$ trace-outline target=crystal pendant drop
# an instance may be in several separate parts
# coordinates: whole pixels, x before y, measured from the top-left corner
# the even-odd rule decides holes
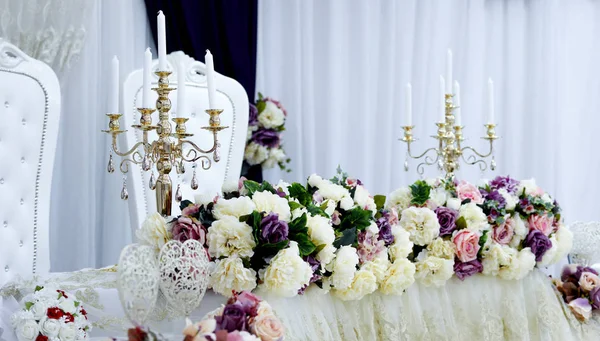
[[[107,170],[109,173],[113,173],[115,169],[113,159],[112,152],[109,157],[108,165],[107,166]]]
[[[181,188],[179,184],[178,184],[175,196],[175,200],[178,202],[181,202],[182,201],[182,197]]]
[[[196,190],[197,190],[199,186],[198,183],[196,175],[196,171],[194,170],[190,185],[191,189]]]
[[[126,186],[126,182],[124,180],[121,194],[121,199],[123,200],[127,200],[128,198],[128,191]]]
[[[443,163],[440,159],[438,162],[438,168],[439,170],[443,170]]]
[[[494,158],[493,157],[490,165],[490,168],[493,172],[496,168],[496,163]]]
[[[216,149],[213,154],[213,159],[215,162],[219,162],[220,160],[220,153],[218,149]]]
[[[405,160],[404,165],[404,169],[407,173],[409,169],[409,167],[408,160]]]
[[[179,174],[184,174],[185,172],[185,167],[183,163],[183,161],[178,161],[176,165],[176,172]]]
[[[144,156],[143,160],[142,161],[142,168],[144,171],[148,171],[151,167],[150,162],[147,156]]]
[[[153,172],[152,172],[150,178],[149,183],[149,187],[152,191],[153,190],[156,188],[156,182],[155,177]]]

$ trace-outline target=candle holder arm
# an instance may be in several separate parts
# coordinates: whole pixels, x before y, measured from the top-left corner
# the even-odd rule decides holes
[[[487,163],[484,159],[492,155],[493,153],[493,140],[489,140],[489,150],[485,153],[481,153],[472,147],[468,146],[464,147],[460,149],[461,153],[461,157],[466,164],[473,165],[478,165],[481,171],[485,171],[488,167]],[[465,151],[469,151],[473,154],[466,156]]]

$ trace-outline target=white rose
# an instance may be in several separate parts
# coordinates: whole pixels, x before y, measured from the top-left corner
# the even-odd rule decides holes
[[[249,126],[247,132],[246,141],[250,141],[251,138],[254,131],[254,126]]]
[[[47,309],[49,308],[49,304],[47,302],[41,301],[37,301],[29,310],[33,313],[33,317],[37,320],[39,320],[43,317],[47,315]]]
[[[297,295],[299,290],[310,283],[310,280],[313,274],[312,270],[309,264],[304,261],[299,255],[299,250],[296,242],[290,241],[290,246],[286,249],[280,250],[271,261],[264,274],[263,281],[263,285],[266,290],[282,297],[292,297]]]
[[[394,243],[389,246],[389,253],[391,261],[394,262],[399,259],[406,258],[412,252],[414,244],[410,239],[410,235],[407,231],[402,228],[398,226],[392,226],[392,233],[394,237]]]
[[[59,308],[60,308],[65,312],[72,314],[76,313],[76,309],[77,310],[74,304],[74,301],[68,299],[63,301],[59,304]]]
[[[244,159],[251,165],[256,165],[260,164],[265,161],[268,157],[268,149],[264,146],[258,144],[254,142],[250,142],[245,148]]]
[[[521,262],[519,258],[519,252],[515,249],[505,246],[502,247],[504,253],[500,259],[500,267],[498,272],[498,276],[503,279],[510,280],[518,279],[518,278],[524,271],[520,268]],[[535,266],[535,256],[533,264]]]
[[[402,187],[392,192],[387,198],[385,206],[387,209],[396,208],[399,212],[409,207],[412,199],[412,194],[410,188],[406,187]]]
[[[308,216],[307,221],[308,234],[310,239],[316,246],[323,245],[328,245],[332,244],[335,240],[335,233],[333,228],[330,223],[329,219],[319,215],[315,216]]]
[[[420,280],[421,283],[426,286],[432,286],[439,287],[445,284],[447,280],[451,278],[454,272],[453,269],[454,261],[433,256],[427,256],[425,259],[416,263],[416,273],[415,277]]]
[[[437,178],[429,178],[424,181],[431,187],[437,187],[435,186],[439,185],[441,179],[436,177]]]
[[[237,253],[241,257],[251,257],[254,253],[253,249],[256,245],[252,232],[252,228],[244,222],[240,222],[237,218],[230,216],[225,216],[221,219],[214,221],[209,230],[207,236],[209,254],[213,257],[219,258],[224,256],[227,257]]]
[[[488,228],[487,217],[481,208],[475,203],[471,202],[461,206],[459,210],[459,217],[463,217],[467,224],[467,229],[477,232]]]
[[[554,200],[552,199],[548,193],[544,193],[541,197],[541,198],[545,203],[549,204],[553,204]]]
[[[25,320],[21,320],[16,326],[15,332],[19,341],[28,341],[35,340],[39,333],[39,325],[35,320],[31,319],[27,319]]]
[[[213,215],[216,219],[220,219],[226,216],[232,216],[236,218],[246,215],[250,214],[254,211],[256,207],[254,203],[251,198],[244,196],[240,196],[242,197],[227,199],[219,198],[213,208]]]
[[[502,188],[498,190],[499,194],[505,199],[506,204],[505,206],[506,210],[514,210],[516,206],[518,199],[514,196],[509,193],[506,189]]]
[[[279,127],[285,123],[285,115],[281,109],[277,105],[270,101],[265,101],[266,106],[258,115],[258,119],[259,123],[263,125],[265,128],[269,129]]]
[[[327,215],[332,216],[336,208],[336,202],[332,200],[326,200],[326,204],[327,206],[324,211]]]
[[[377,280],[377,283],[381,283],[384,279],[388,270],[390,263],[387,257],[380,257],[376,258],[372,261],[365,263],[361,266],[361,270],[366,270],[374,274]]]
[[[486,246],[483,252],[483,259],[482,263],[483,267],[483,274],[497,276],[504,279],[511,280],[523,278],[528,272],[532,270],[535,265],[535,257],[528,247],[519,252],[510,246],[502,245],[492,242]]]
[[[319,185],[319,192],[324,199],[330,199],[336,202],[340,202],[343,199],[348,200],[348,199],[352,202],[352,206],[354,202],[352,199],[348,190],[344,187],[340,185],[335,184],[327,180],[323,180]]]
[[[289,188],[290,184],[282,180],[278,180],[280,181],[276,184],[275,189],[278,189],[282,191],[287,195],[289,195]]]
[[[323,180],[321,176],[314,174],[312,174],[308,179],[308,184],[313,187],[319,188],[319,187],[324,180]]]
[[[460,199],[456,198],[451,198],[447,200],[447,204],[446,205],[447,207],[455,210],[459,210],[461,206],[461,202]]]
[[[358,184],[355,188],[354,198],[354,202],[360,207],[364,209],[373,211],[377,208],[376,207],[374,200],[370,195],[368,191],[362,186]]]
[[[77,335],[77,331],[74,325],[75,324],[66,324],[64,325],[63,325],[59,333],[60,340],[63,341],[73,341],[76,339]]]
[[[513,220],[514,235],[509,245],[510,246],[514,248],[517,248],[520,244],[522,240],[526,237],[529,231],[523,220],[521,219],[519,214],[515,214],[511,219]]]
[[[240,185],[239,179],[226,179],[223,184],[222,187],[222,192],[224,193],[237,192],[239,189],[239,183]]]
[[[525,248],[520,251],[518,255],[519,265],[519,272],[515,278],[515,280],[519,280],[525,277],[528,273],[532,271],[536,263],[535,259],[535,255],[532,253],[530,248]]]
[[[304,214],[307,214],[308,217],[308,212],[306,208],[302,207],[299,208],[295,209],[291,214],[291,220],[294,220],[300,217]],[[294,200],[289,200],[292,201]]]
[[[557,248],[553,261],[552,259],[552,264],[560,261],[567,256],[567,254],[571,251],[573,244],[573,235],[571,231],[565,226],[561,225],[553,236],[556,240],[557,244]]]
[[[235,255],[221,260],[216,260],[216,265],[210,277],[210,285],[214,291],[224,296],[231,297],[233,289],[237,292],[244,291],[252,291],[256,286],[256,273],[253,269],[249,269],[244,267],[242,259]]]
[[[538,187],[534,178],[526,180],[521,180],[517,188],[517,194],[520,195],[523,191],[524,188],[527,195],[533,195],[538,192]]]
[[[286,156],[284,152],[281,148],[271,148],[269,152],[269,155],[267,159],[263,164],[263,167],[269,169],[267,168],[272,168],[279,164],[281,162],[285,160]]]
[[[373,292],[377,289],[377,283],[376,276],[372,272],[362,269],[355,273],[351,283],[347,288],[343,289],[334,289],[333,294],[342,300],[346,301],[353,300],[360,300],[365,296]]]
[[[245,331],[241,331],[240,333],[240,337],[241,335],[243,341],[261,341],[261,339],[260,338],[249,333]]]
[[[333,272],[330,278],[331,284],[338,289],[344,289],[351,285],[356,271],[356,267],[359,262],[359,258],[356,249],[347,245],[340,248],[337,253],[334,261],[328,265],[329,269],[328,270]]]
[[[204,192],[197,194],[194,196],[194,200],[196,204],[203,205],[207,205],[210,203],[212,203],[215,198],[219,196],[219,194],[215,192],[216,193],[207,192]]]
[[[440,226],[436,214],[431,209],[423,207],[410,207],[401,212],[400,226],[409,232],[412,242],[418,245],[428,245],[434,238],[438,237]]]
[[[291,214],[288,202],[285,198],[283,198],[276,194],[266,191],[261,192],[257,192],[252,196],[252,200],[256,206],[256,210],[260,212],[273,213],[278,214],[278,218],[283,221],[290,222]]]
[[[42,334],[51,338],[57,337],[61,329],[62,324],[59,320],[53,319],[48,319],[42,323],[41,326],[41,332]]]
[[[136,235],[140,243],[153,247],[158,251],[166,243],[173,238],[170,229],[167,225],[166,220],[162,217],[160,213],[156,212],[146,218],[142,225],[141,229],[136,229]]]
[[[383,281],[380,285],[380,290],[383,294],[390,295],[400,295],[409,287],[414,283],[415,279],[416,266],[407,259],[398,259],[389,267],[386,275]]]
[[[335,257],[335,253],[336,249],[333,245],[327,245],[317,254],[316,259],[322,264],[326,265],[332,262]]]
[[[340,208],[345,210],[349,210],[353,208],[354,204],[354,203],[351,197],[349,196],[345,197],[343,197],[340,202]]]
[[[442,187],[438,187],[430,191],[430,194],[429,199],[433,205],[432,209],[434,209],[440,206],[444,206],[446,202],[450,196],[448,192]]]
[[[441,238],[435,238],[427,247],[428,252],[429,250],[429,255],[441,258],[453,260],[455,255],[456,247],[454,243],[449,240],[447,241]]]

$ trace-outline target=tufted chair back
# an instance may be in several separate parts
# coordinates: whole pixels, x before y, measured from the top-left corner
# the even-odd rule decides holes
[[[173,183],[173,197],[177,188],[177,184],[181,183],[183,199],[194,200],[194,196],[201,193],[216,194],[220,192],[224,183],[235,183],[239,180],[243,158],[248,124],[249,104],[245,89],[235,80],[216,73],[215,77],[217,92],[217,109],[224,109],[221,115],[221,124],[230,127],[219,132],[220,152],[221,158],[220,162],[212,162],[210,170],[202,170],[200,159],[197,164],[197,177],[199,184],[198,190],[194,191],[189,187],[193,171],[192,164],[185,163],[186,172],[179,176],[174,167],[171,176]],[[209,116],[205,112],[208,107],[208,95],[204,64],[186,55],[181,50],[168,55],[169,69],[174,71],[169,77],[170,86],[177,89],[177,70],[179,63],[183,61],[186,74],[186,96],[188,113],[187,132],[195,134],[189,139],[203,149],[212,148],[213,141],[211,133],[200,128],[208,125]],[[140,166],[134,165],[129,168],[127,183],[129,191],[130,216],[133,230],[139,228],[148,214],[156,211],[155,192],[149,188],[150,172],[143,172]],[[136,109],[142,105],[142,97],[143,69],[131,72],[123,85],[124,117],[124,126],[128,131],[125,135],[125,146],[128,150],[136,143],[142,141],[142,134],[130,125],[139,124],[139,114]],[[169,95],[172,105],[171,116],[175,118],[178,91],[174,90]],[[178,203],[173,199],[172,215],[178,215],[180,212]],[[154,141],[158,136],[153,130],[149,135],[149,141]],[[156,86],[158,78],[152,73],[152,87]],[[158,114],[156,111],[153,115],[153,125],[158,121]],[[158,95],[152,90],[152,100],[153,106]],[[152,69],[156,69],[158,61],[154,60]],[[153,170],[156,177],[156,171],[153,166]]]
[[[49,273],[49,215],[51,183],[60,115],[60,91],[58,79],[52,69],[44,63],[29,57],[16,47],[0,39],[0,238],[0,286],[18,274],[25,275],[35,273],[40,274]]]
[[[569,227],[573,234],[573,246],[569,255],[570,261],[576,264],[587,266],[597,263],[600,263],[600,222],[595,222],[575,222],[569,225]]]

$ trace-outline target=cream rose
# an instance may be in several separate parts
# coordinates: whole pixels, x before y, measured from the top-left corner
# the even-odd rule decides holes
[[[385,207],[389,209],[396,208],[399,212],[409,207],[412,199],[412,194],[410,188],[406,187],[402,187],[390,193],[386,200]]]
[[[423,246],[432,242],[434,238],[438,238],[440,226],[436,214],[431,209],[423,207],[410,207],[401,212],[400,226],[406,230],[410,235],[411,241],[417,245]]]
[[[380,291],[386,295],[400,295],[409,287],[414,283],[416,269],[415,264],[404,258],[405,259],[398,259],[389,267],[385,277],[380,284]]]
[[[351,285],[356,271],[356,267],[359,262],[359,258],[356,249],[350,246],[343,246],[337,251],[336,257],[332,263],[328,264],[328,270],[333,272],[330,278],[331,284],[338,289],[345,289]]]
[[[240,292],[241,291],[252,291],[256,286],[256,273],[253,269],[249,269],[244,267],[242,259],[235,255],[221,260],[216,260],[216,264],[209,281],[214,291],[226,297],[230,297],[232,295],[232,291]]]
[[[286,249],[279,251],[266,268],[263,279],[263,285],[266,290],[282,297],[291,297],[296,296],[301,288],[308,285],[313,274],[312,270],[309,264],[304,261],[299,255],[299,250],[296,242],[291,241],[290,246]]]
[[[330,263],[334,260],[336,248],[332,245],[327,245],[317,254],[316,258],[320,263],[326,265]]]
[[[329,219],[319,215],[315,216],[308,216],[307,221],[308,234],[312,242],[317,246],[322,245],[328,245],[332,244],[335,240],[335,233]]]
[[[172,239],[172,234],[164,218],[157,212],[155,212],[146,218],[142,225],[141,229],[136,230],[136,235],[140,243],[153,247],[158,251],[170,240]]]
[[[377,281],[375,276],[372,272],[362,269],[355,273],[354,277],[349,287],[340,290],[340,289],[333,290],[333,294],[337,297],[344,301],[355,300],[360,300],[365,296],[373,292],[377,289]]]
[[[282,323],[278,318],[271,314],[266,314],[264,315],[258,315],[253,321],[250,325],[251,331],[263,341],[278,341],[282,340],[285,334],[285,329]]]
[[[41,332],[42,334],[51,338],[57,337],[61,329],[62,324],[59,320],[53,319],[48,319],[42,323],[41,326]]]
[[[459,210],[461,206],[461,202],[460,199],[455,198],[451,198],[447,200],[447,202],[446,206],[457,211]]]
[[[264,146],[258,144],[254,142],[249,142],[245,149],[244,158],[250,165],[256,165],[260,164],[265,161],[268,157],[268,149]]]
[[[260,212],[273,213],[278,214],[279,220],[290,222],[291,214],[288,202],[285,198],[283,198],[276,194],[266,191],[257,192],[252,196],[252,200],[256,206],[256,210]]]
[[[447,201],[449,197],[449,193],[443,188],[441,186],[430,191],[430,194],[428,202],[428,207],[432,209],[434,209],[440,206],[443,206]]]
[[[370,272],[374,274],[377,280],[377,283],[381,283],[385,279],[390,263],[386,256],[384,257],[378,257],[373,260],[363,264],[361,268]]]
[[[220,219],[226,216],[232,216],[236,218],[246,215],[251,214],[256,208],[255,204],[250,198],[245,196],[241,196],[241,197],[229,199],[219,198],[213,208],[213,215],[216,219]]]
[[[368,191],[363,186],[359,185],[358,184],[355,188],[354,198],[354,202],[360,207],[363,209],[374,211],[376,210],[376,206],[374,200],[370,195]]]
[[[455,244],[451,241],[447,241],[441,238],[435,238],[427,247],[428,252],[429,250],[429,255],[441,258],[448,259],[454,259],[455,251],[456,253],[456,248]]]
[[[454,261],[433,256],[428,256],[422,260],[417,262],[415,266],[416,268],[416,273],[415,277],[425,286],[432,286],[439,287],[445,284],[447,280],[451,278],[454,272],[453,271]]]
[[[579,284],[582,290],[586,292],[589,292],[600,285],[600,279],[598,276],[591,272],[583,272],[579,280]]]
[[[266,104],[264,109],[258,114],[258,120],[265,128],[269,129],[279,127],[285,123],[285,114],[277,105],[272,102],[268,100],[264,102]]]
[[[28,341],[35,340],[39,333],[39,325],[35,320],[31,319],[22,320],[16,325],[15,332],[19,341]]]
[[[389,246],[388,250],[391,261],[394,262],[398,259],[402,258],[406,258],[412,252],[414,244],[410,239],[410,235],[407,231],[402,228],[398,226],[392,226],[392,233],[394,237],[394,243]]]
[[[467,229],[475,231],[480,231],[488,228],[487,217],[482,209],[473,202],[471,202],[461,206],[459,210],[459,219],[460,217],[464,218],[467,224]]]
[[[207,236],[208,246],[208,251],[211,256],[217,258],[230,256],[236,254],[242,257],[251,257],[254,253],[254,248],[256,245],[252,232],[252,228],[244,222],[240,222],[237,218],[230,216],[225,216],[221,219],[214,221],[209,230]]]

